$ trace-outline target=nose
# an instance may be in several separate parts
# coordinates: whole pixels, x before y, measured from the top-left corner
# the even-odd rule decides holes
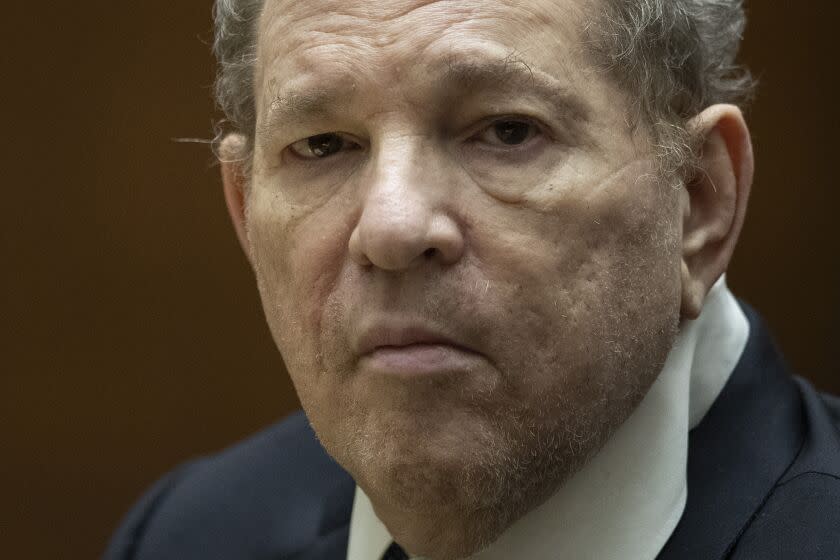
[[[435,165],[432,157],[424,154],[424,150],[412,146],[412,139],[403,136],[401,149],[395,149],[393,142],[386,155],[383,150],[374,156],[366,178],[366,188],[359,189],[363,197],[361,214],[349,240],[349,254],[354,261],[363,266],[373,266],[384,270],[395,271],[408,269],[430,260],[436,260],[443,264],[452,264],[461,257],[464,247],[464,238],[462,229],[447,202],[451,197],[443,165]]]

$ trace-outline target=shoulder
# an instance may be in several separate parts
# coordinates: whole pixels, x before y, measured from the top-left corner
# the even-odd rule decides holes
[[[830,417],[836,429],[840,432],[840,397],[835,395],[821,394],[820,397],[823,402]]]
[[[219,454],[199,459],[181,466],[157,482],[131,510],[114,536],[105,555],[106,560],[127,559],[282,557],[304,547],[330,527],[323,527],[324,522],[347,523],[355,484],[349,476],[322,448],[302,413],[297,413]]]
[[[812,560],[840,558],[840,398],[818,393],[805,381],[797,379],[802,397],[807,435],[794,461],[747,525],[732,554],[732,559],[775,558],[788,560],[805,559]]]
[[[731,556],[732,560],[740,560],[774,558],[782,560],[824,560],[840,558],[840,477],[829,473],[810,472],[802,474],[779,484],[744,532]]]

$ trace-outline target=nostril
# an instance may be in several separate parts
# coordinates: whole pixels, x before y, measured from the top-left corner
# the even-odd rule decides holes
[[[428,259],[434,257],[436,250],[435,248],[428,248],[428,249],[424,251],[423,255]]]

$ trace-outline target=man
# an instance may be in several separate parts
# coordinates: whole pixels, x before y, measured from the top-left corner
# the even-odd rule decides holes
[[[750,76],[734,64],[745,16],[737,0],[357,1],[217,0],[217,52],[221,67],[217,93],[234,129],[219,144],[225,196],[237,234],[255,272],[267,320],[306,413],[296,415],[226,452],[185,465],[156,485],[129,515],[111,543],[106,558],[269,558],[370,560],[378,558],[581,559],[839,558],[840,554],[840,405],[789,376],[757,314],[734,300],[723,279],[744,219],[754,169],[749,133],[738,104],[750,93]]]

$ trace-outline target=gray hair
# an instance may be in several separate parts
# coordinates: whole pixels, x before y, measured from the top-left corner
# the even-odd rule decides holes
[[[686,128],[687,121],[707,106],[718,103],[731,103],[744,106],[751,96],[754,84],[749,71],[735,63],[746,22],[742,0],[596,0],[600,12],[586,28],[587,42],[598,63],[615,78],[634,102],[634,118],[647,124],[659,146],[663,169],[671,173],[691,164],[695,150]],[[254,65],[256,61],[257,26],[264,0],[216,0],[214,13],[215,25],[214,50],[219,66],[215,90],[217,102],[226,115],[229,125],[246,136],[249,155],[252,148],[256,122],[254,95]]]
[[[254,67],[257,57],[257,26],[264,0],[216,0],[214,11],[215,35],[213,50],[218,62],[218,69],[215,87],[215,95],[217,103],[227,117],[230,126],[242,133],[252,142],[256,123],[256,113],[254,93]]]

